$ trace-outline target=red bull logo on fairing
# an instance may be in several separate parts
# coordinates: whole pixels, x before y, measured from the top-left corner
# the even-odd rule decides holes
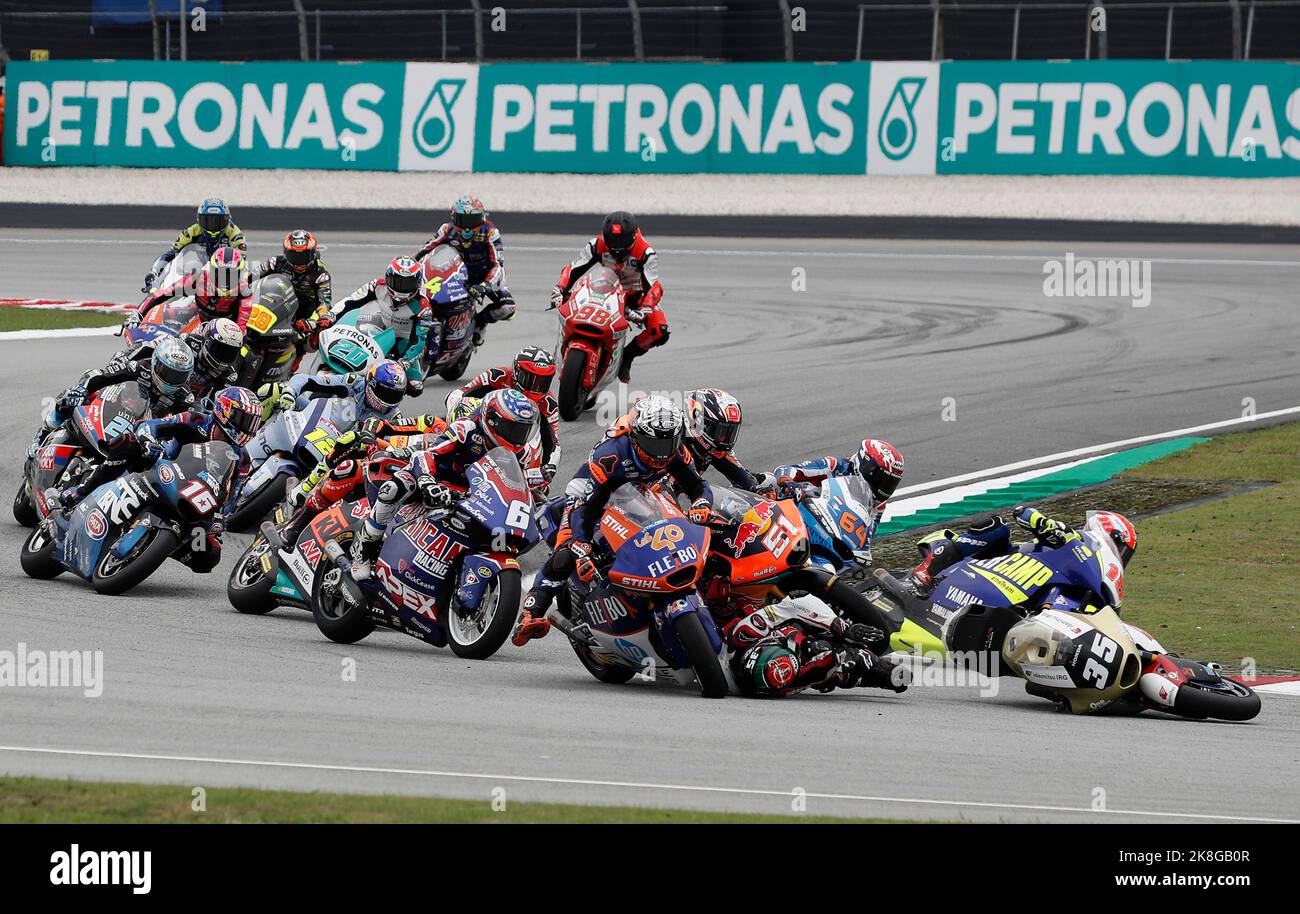
[[[748,545],[756,539],[768,526],[775,507],[772,502],[762,502],[754,506],[746,515],[746,519],[741,522],[733,539],[727,542],[734,548],[735,557],[739,557]]]

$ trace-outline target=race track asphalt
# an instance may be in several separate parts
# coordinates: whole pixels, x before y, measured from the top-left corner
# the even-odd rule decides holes
[[[1009,681],[994,698],[972,688],[921,685],[900,696],[866,690],[772,701],[709,701],[667,685],[604,686],[589,678],[559,636],[476,665],[388,632],[347,648],[324,640],[307,614],[287,609],[259,618],[238,616],[225,601],[225,577],[245,538],[232,536],[224,566],[206,579],[172,563],[126,598],[101,597],[75,581],[33,582],[17,566],[22,530],[0,517],[0,649],[103,650],[106,687],[96,700],[71,689],[0,689],[0,772],[51,776],[477,797],[487,802],[499,786],[513,799],[789,813],[800,789],[808,813],[949,819],[1178,821],[1184,816],[1299,820],[1300,700],[1266,695],[1262,715],[1251,724],[1193,723],[1147,715],[1136,719],[1062,717]],[[1294,306],[1300,259],[1294,247],[659,238],[672,342],[637,363],[632,387],[647,391],[722,385],[742,398],[747,415],[738,453],[756,469],[820,453],[846,453],[865,435],[887,438],[906,454],[910,484],[1045,454],[1239,416],[1248,397],[1260,412],[1300,404],[1300,315]],[[0,296],[133,301],[142,273],[163,242],[155,233],[0,229]],[[0,342],[0,492],[11,498],[42,401],[114,351],[114,337]],[[509,268],[521,315],[492,332],[473,369],[499,364],[525,342],[552,343],[555,317],[543,311],[548,287],[581,238],[523,235],[510,239]],[[1075,255],[1152,260],[1152,297],[1146,308],[1118,299],[1046,298],[1042,290],[1044,261]],[[422,239],[357,234],[325,239],[337,294],[345,294]],[[562,429],[568,475],[599,433],[591,415]],[[437,410],[446,384],[431,384],[420,405]],[[276,236],[253,233],[253,254],[266,256]],[[356,682],[342,680],[345,657],[356,661]],[[943,421],[944,398],[955,398],[956,421]],[[791,289],[800,269],[807,291]]]

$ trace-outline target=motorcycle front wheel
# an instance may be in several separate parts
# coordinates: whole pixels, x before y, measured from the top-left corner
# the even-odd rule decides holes
[[[274,548],[259,534],[247,550],[237,561],[228,580],[227,591],[228,600],[237,611],[244,614],[265,614],[275,609],[277,604],[271,590],[275,583],[279,564]],[[270,554],[271,567],[269,571],[264,570],[261,557]]]
[[[586,369],[588,354],[581,349],[574,348],[569,350],[565,357],[561,373],[558,401],[560,416],[566,421],[576,421],[580,416],[585,406],[587,394],[582,387],[583,376]]]
[[[1261,700],[1257,693],[1243,684],[1227,678],[1221,680],[1220,687],[1208,687],[1191,681],[1180,684],[1171,710],[1176,715],[1193,719],[1205,719],[1210,718],[1228,721],[1248,721],[1258,715],[1261,709]]]
[[[53,579],[65,570],[63,565],[53,558],[57,538],[45,523],[32,531],[25,541],[20,556],[20,564],[24,572],[30,577],[38,579]]]
[[[713,649],[699,616],[693,612],[682,612],[673,621],[674,630],[695,675],[702,695],[706,698],[721,698],[726,696],[728,689],[727,682],[718,655]]]
[[[23,527],[34,527],[40,519],[35,506],[28,492],[28,485],[24,480],[15,496],[12,509],[15,520]]]
[[[347,589],[342,582],[343,571],[326,558],[322,557],[317,566],[312,589],[311,602],[312,615],[320,631],[329,639],[337,643],[352,644],[364,639],[374,631],[375,625],[368,606],[363,603],[353,603],[348,596]],[[346,549],[354,534],[346,533],[337,538],[338,544]]]
[[[504,645],[511,632],[518,614],[521,598],[521,572],[517,569],[504,569],[484,591],[478,610],[470,611],[453,604],[447,613],[444,627],[450,649],[457,656],[468,659],[488,659]]]
[[[176,550],[180,540],[171,528],[151,527],[131,551],[120,560],[108,547],[94,569],[91,582],[96,592],[106,595],[120,595],[133,588],[153,574]]]

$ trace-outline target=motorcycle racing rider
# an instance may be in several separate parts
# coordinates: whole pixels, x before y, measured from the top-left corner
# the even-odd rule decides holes
[[[536,346],[526,346],[516,355],[511,365],[487,369],[466,384],[449,394],[446,403],[448,413],[452,413],[464,398],[481,398],[493,390],[516,389],[534,402],[540,412],[542,457],[541,471],[545,482],[549,484],[556,474],[560,457],[558,403],[548,392],[556,374],[556,363],[551,352]]]
[[[353,542],[353,579],[364,580],[370,576],[373,562],[379,553],[388,523],[411,495],[418,493],[427,507],[449,507],[468,486],[467,468],[495,447],[503,447],[518,457],[522,455],[538,421],[538,410],[531,400],[514,390],[497,390],[488,394],[471,418],[454,422],[438,437],[411,455],[409,462],[381,485],[377,497]]]
[[[706,523],[711,515],[712,490],[695,469],[691,457],[684,444],[684,419],[681,409],[668,398],[652,394],[636,403],[636,415],[626,435],[602,438],[593,449],[586,464],[580,468],[565,491],[571,500],[556,536],[554,548],[522,604],[523,613],[511,641],[518,646],[549,633],[551,622],[544,617],[555,596],[564,588],[570,573],[575,572],[584,583],[592,580],[600,573],[593,557],[592,539],[611,495],[625,484],[651,485],[667,477],[693,501],[687,515],[693,523]]]
[[[324,372],[296,375],[281,393],[276,404],[277,411],[289,411],[303,408],[308,400],[320,397],[338,397],[352,400],[356,408],[358,425],[372,418],[389,420],[400,419],[400,404],[407,391],[407,379],[402,364],[392,359],[373,363],[365,372],[342,374]]]
[[[990,515],[973,522],[964,533],[957,534],[950,530],[939,531],[923,539],[919,546],[925,554],[921,562],[911,571],[908,580],[918,595],[928,595],[940,573],[965,558],[987,559],[1009,554],[1017,549],[1012,543],[1010,525],[999,515]],[[1020,505],[1013,508],[1012,516],[1016,523],[1033,537],[1033,542],[1017,548],[1022,552],[1032,552],[1040,548],[1054,549],[1082,538],[1080,533],[1063,522],[1048,516],[1031,506]],[[1136,549],[1137,535],[1133,524],[1121,514],[1104,511],[1097,514],[1101,526],[1110,536],[1118,551],[1122,564],[1126,567]]]
[[[231,319],[219,318],[200,326],[197,330],[182,337],[194,355],[194,369],[189,382],[189,389],[198,402],[210,397],[223,388],[234,386],[238,376],[237,365],[243,347],[243,334]]]
[[[317,325],[319,330],[334,324],[346,314],[371,302],[378,302],[381,306],[366,325],[358,324],[358,328],[375,334],[392,328],[395,340],[393,349],[386,355],[409,363],[406,372],[412,383],[412,394],[423,389],[422,372],[417,363],[422,351],[419,341],[422,335],[427,336],[433,318],[421,295],[422,276],[419,264],[410,257],[398,257],[388,264],[384,276],[372,280],[335,304]]]
[[[911,677],[905,668],[897,669],[892,661],[878,656],[867,647],[880,633],[861,623],[848,624],[835,615],[827,626],[800,619],[785,619],[769,606],[731,621],[723,630],[733,679],[742,695],[762,697],[782,697],[809,688],[823,692],[860,686],[884,688],[900,693],[906,691]]]
[[[205,259],[210,259],[219,247],[226,246],[247,253],[247,243],[241,230],[232,222],[229,209],[225,201],[219,198],[206,198],[197,207],[195,223],[182,230],[170,247],[158,257],[146,277],[141,292],[147,294],[153,291],[154,284],[170,262],[191,245],[202,245]]]
[[[551,308],[557,307],[566,300],[573,286],[582,275],[599,263],[615,271],[625,294],[625,314],[645,328],[624,348],[618,372],[619,381],[629,383],[631,362],[652,348],[665,344],[669,337],[668,323],[660,307],[663,291],[659,278],[657,254],[641,233],[636,220],[630,213],[619,211],[608,214],[602,226],[601,234],[591,239],[572,263],[565,267],[556,286],[551,292]]]
[[[495,225],[486,218],[487,214],[482,203],[477,197],[466,194],[457,198],[451,209],[451,221],[443,224],[413,257],[418,262],[440,245],[449,245],[457,251],[466,267],[471,296],[491,303],[474,317],[473,345],[478,346],[483,344],[483,328],[488,324],[511,319],[516,311],[516,304],[505,284],[504,258],[501,234]]]
[[[248,474],[249,462],[245,449],[262,424],[262,408],[254,394],[242,387],[228,387],[215,394],[211,411],[190,411],[167,417],[143,421],[137,425],[129,440],[131,445],[121,460],[101,464],[74,490],[70,490],[61,501],[65,508],[73,506],[100,486],[125,472],[141,472],[161,458],[174,459],[182,445],[223,440],[232,447],[237,458],[232,471],[217,489],[223,507],[206,521],[205,542],[200,549],[192,549],[183,560],[195,573],[208,573],[220,563],[225,521]]]
[[[282,242],[282,253],[257,264],[251,270],[252,278],[256,279],[277,273],[287,276],[292,284],[297,302],[294,325],[300,332],[315,334],[331,326],[334,319],[328,316],[332,305],[332,290],[330,273],[319,253],[317,241],[310,231],[299,229],[287,233]]]
[[[340,435],[335,441],[332,449],[301,482],[288,493],[287,506],[292,513],[291,519],[281,532],[282,541],[287,544],[294,544],[311,520],[337,503],[351,498],[365,490],[365,483],[371,475],[371,458],[382,453],[385,458],[409,458],[413,451],[411,447],[393,448],[388,439],[397,436],[438,435],[446,430],[448,423],[440,417],[422,414],[409,422],[387,419],[372,418]]]
[[[234,320],[242,332],[246,332],[248,319],[253,306],[250,274],[247,257],[241,250],[220,246],[198,273],[192,291],[194,303],[204,320],[224,317]],[[164,288],[151,290],[135,311],[128,312],[123,325],[127,328],[136,327],[149,311],[167,301],[190,293],[188,277],[184,277]]]

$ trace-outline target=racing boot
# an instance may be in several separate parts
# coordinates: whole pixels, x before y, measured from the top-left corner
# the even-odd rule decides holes
[[[623,383],[630,383],[630,370],[632,362],[643,353],[639,351],[635,345],[630,344],[623,349],[618,370],[618,379]]]
[[[522,604],[522,615],[511,638],[511,643],[518,647],[522,647],[531,640],[543,638],[550,632],[551,623],[545,616],[552,603],[554,595],[549,588],[534,586],[526,595]]]
[[[359,582],[369,579],[372,573],[373,563],[380,553],[383,541],[382,529],[373,529],[368,518],[358,532],[353,541],[351,556],[352,560],[351,574],[354,580]]]
[[[843,655],[841,663],[841,674],[844,678],[840,688],[865,687],[873,687],[886,689],[899,693],[905,692],[911,681],[911,674],[908,668],[876,655],[865,649],[851,649]]]

